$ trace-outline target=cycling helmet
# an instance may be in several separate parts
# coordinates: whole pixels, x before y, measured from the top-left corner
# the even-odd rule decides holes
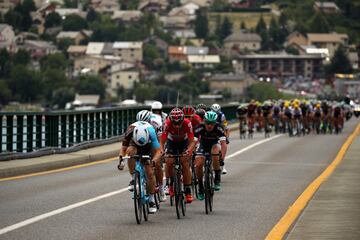
[[[144,146],[149,143],[149,132],[147,128],[148,128],[147,124],[146,124],[143,122],[139,122],[139,125],[135,126],[134,130],[133,131],[133,140],[136,145],[140,146]]]
[[[173,109],[172,109],[169,115],[169,118],[171,122],[172,123],[176,125],[180,125],[183,121],[184,119],[184,115],[183,111],[179,108],[175,108]]]
[[[206,111],[204,109],[200,108],[196,110],[195,113],[203,119],[204,119],[204,118]]]
[[[188,117],[192,117],[194,115],[195,111],[195,110],[192,106],[188,105],[187,105],[185,106],[184,106],[182,110],[185,116]]]
[[[212,124],[216,123],[217,119],[217,113],[213,111],[209,111],[205,113],[205,122],[208,123],[214,123]]]
[[[214,103],[211,107],[211,110],[216,113],[220,112],[221,110],[221,109],[220,105],[215,103],[215,105]]]
[[[205,104],[201,103],[197,105],[196,108],[197,109],[202,109],[206,110],[207,106]]]
[[[162,110],[162,103],[158,101],[156,101],[152,103],[151,106],[151,110]]]
[[[143,111],[138,112],[136,116],[136,120],[139,121],[151,122],[150,121],[151,115],[152,115],[150,111],[146,110],[141,110]]]

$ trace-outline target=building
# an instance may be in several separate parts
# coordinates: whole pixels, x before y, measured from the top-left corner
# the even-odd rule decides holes
[[[11,51],[15,41],[15,34],[13,30],[12,26],[11,26],[7,24],[0,24],[0,49],[5,48],[9,51]]]
[[[143,15],[141,11],[130,10],[126,11],[120,10],[118,10],[114,12],[112,16],[112,20],[113,20],[124,23],[135,22],[139,21],[140,19]]]
[[[360,97],[360,75],[348,74],[336,74],[335,76],[335,80],[334,84],[337,95],[342,96],[348,95],[352,98],[355,99],[359,99]]]
[[[183,46],[169,46],[168,51],[168,57],[170,62],[180,61],[178,62],[184,63],[188,61],[188,60],[187,56],[192,55],[208,55],[209,52],[209,48],[207,47],[184,46]]]
[[[19,49],[23,49],[29,52],[30,55],[32,59],[36,59],[36,60],[40,59],[45,56],[51,54],[57,53],[58,51],[57,47],[52,43],[51,42],[34,40],[25,40],[23,44],[21,45],[17,45],[16,47],[16,51]]]
[[[220,60],[220,56],[218,55],[189,55],[188,57],[187,55],[187,60],[191,67],[198,69],[207,68],[213,68],[221,62]]]
[[[168,1],[166,0],[141,0],[137,9],[143,12],[149,12],[158,13],[166,10],[166,9],[168,5]]]
[[[88,38],[88,36],[84,33],[81,31],[61,31],[56,37],[57,42],[61,41],[63,39],[70,39],[72,40],[74,44],[78,45]]]
[[[206,7],[210,6],[213,2],[213,0],[180,0],[180,3],[183,5],[190,3],[193,3],[199,6],[200,7]]]
[[[261,46],[261,38],[258,34],[254,33],[237,32],[230,35],[226,38],[224,40],[224,49],[228,56],[232,49],[235,49],[243,51],[255,51],[260,50]]]
[[[86,55],[101,55],[103,51],[105,44],[106,43],[100,42],[89,42],[87,46]]]
[[[114,42],[113,47],[114,51],[114,55],[117,56],[121,57],[123,61],[130,62],[142,62],[143,58],[143,54],[142,50],[143,44],[142,42]]]
[[[322,2],[316,1],[313,6],[314,10],[318,12],[322,12],[326,14],[336,14],[341,12],[337,5],[333,2]]]
[[[7,12],[9,11],[7,10],[14,8],[19,2],[20,4],[20,0],[0,0],[0,12],[2,15],[2,16]]]
[[[63,18],[61,19],[65,19],[67,15],[73,15],[73,14],[81,16],[82,18],[86,18],[87,13],[78,8],[56,8],[55,11],[57,13]]]
[[[95,75],[99,74],[100,70],[105,68],[105,67],[117,64],[121,62],[121,57],[109,56],[90,55],[86,55],[81,57],[74,59],[74,74],[72,75],[77,76],[83,74],[95,74]]]
[[[77,45],[71,45],[67,50],[67,51],[69,58],[69,59],[73,60],[80,57],[85,56],[87,48],[87,46]]]
[[[297,31],[294,32],[288,35],[284,44],[284,47],[288,47],[294,44],[298,45],[299,46],[304,45],[308,45],[308,39],[304,35]]]
[[[302,76],[308,78],[315,78],[320,71],[324,57],[320,55],[292,55],[284,53],[278,53],[276,54],[266,54],[238,55],[233,62],[233,67],[237,73],[247,73],[256,74],[259,78],[260,76],[271,77],[277,77]]]
[[[135,82],[139,82],[140,80],[140,73],[138,69],[132,68],[133,69],[119,70],[112,70],[111,75],[109,79],[107,87],[107,91],[111,96],[116,97],[117,95],[117,90],[121,87],[125,89],[126,90],[130,90],[134,88],[134,86]]]
[[[92,0],[91,3],[92,6],[95,11],[97,11],[101,13],[108,14],[112,15],[112,14],[120,9],[120,6],[119,1],[115,0]]]
[[[227,2],[229,3],[232,8],[249,8],[253,7],[253,6],[255,2],[255,0],[228,0]]]
[[[210,90],[214,93],[219,93],[225,91],[229,91],[233,97],[239,97],[245,94],[246,88],[256,82],[256,81],[251,75],[244,73],[230,73],[228,74],[216,74],[209,78]]]
[[[349,39],[347,34],[329,33],[308,33],[307,36],[307,41],[308,39],[307,45],[313,45],[317,47],[318,48],[327,48],[329,51],[330,59],[333,56],[337,48],[341,45],[347,46],[348,44],[348,39]]]

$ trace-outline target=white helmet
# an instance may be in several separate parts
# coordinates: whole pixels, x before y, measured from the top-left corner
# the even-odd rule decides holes
[[[211,110],[217,113],[219,113],[221,110],[221,108],[219,104],[215,103],[211,106]]]
[[[136,145],[140,146],[144,146],[149,143],[149,136],[148,125],[144,122],[138,122],[138,124],[133,130],[133,140]]]
[[[152,113],[150,111],[146,110],[141,110],[143,111],[138,112],[136,116],[136,120],[139,121],[151,122],[150,121],[150,120]]]
[[[162,110],[162,103],[158,101],[156,101],[152,103],[151,106],[151,110]]]

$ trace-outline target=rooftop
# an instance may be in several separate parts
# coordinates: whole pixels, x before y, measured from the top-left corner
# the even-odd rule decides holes
[[[319,54],[303,55],[294,55],[281,52],[282,53],[263,54],[258,54],[240,55],[240,53],[237,57],[237,59],[320,59],[324,58]]]
[[[104,47],[105,43],[101,42],[90,42],[87,47],[86,54],[91,55],[99,55],[101,54]]]
[[[315,4],[317,7],[324,8],[334,8],[338,9],[338,6],[333,2],[322,2],[316,1]]]
[[[189,63],[220,63],[220,57],[217,55],[189,55],[188,58]]]
[[[129,49],[140,48],[141,50],[143,43],[141,42],[114,42],[113,47],[115,49]]]
[[[215,81],[240,81],[244,80],[246,76],[245,74],[241,74],[237,73],[238,74],[229,73],[231,74],[216,74],[212,76],[209,80],[214,82]]]
[[[71,38],[71,39],[75,38],[80,34],[82,33],[78,31],[63,31],[59,33],[56,37],[57,39],[62,38]]]
[[[347,34],[329,33],[309,33],[308,32],[307,37],[310,42],[335,42],[342,43],[347,40],[348,40],[348,36]]]
[[[87,49],[87,46],[77,45],[71,45],[67,50],[68,53],[85,53]]]

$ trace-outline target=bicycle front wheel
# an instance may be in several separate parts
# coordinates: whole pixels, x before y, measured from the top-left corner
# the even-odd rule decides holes
[[[134,189],[133,193],[134,205],[135,215],[137,223],[137,224],[141,224],[142,218],[142,197],[141,198],[142,192],[141,194],[142,189],[140,180],[140,176],[139,172],[135,172],[134,174],[133,172]]]
[[[212,212],[213,200],[213,177],[209,167],[206,167],[205,170],[205,206],[205,210],[206,214],[209,214],[209,212]]]
[[[180,214],[182,192],[181,191],[180,178],[179,173],[176,173],[174,179],[174,187],[175,203],[177,218],[180,219],[181,213]]]

